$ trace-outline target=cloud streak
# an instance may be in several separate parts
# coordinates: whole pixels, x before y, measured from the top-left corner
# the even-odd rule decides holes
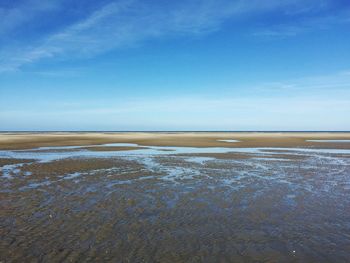
[[[248,1],[238,0],[234,1],[228,0],[191,0],[177,1],[166,6],[159,6],[149,5],[146,1],[132,0],[121,0],[111,2],[90,14],[87,18],[69,26],[60,31],[48,36],[38,43],[29,46],[23,45],[16,48],[5,48],[0,55],[0,71],[6,71],[17,70],[23,66],[44,59],[58,58],[64,59],[88,58],[104,52],[136,44],[147,40],[170,36],[203,35],[218,30],[223,23],[232,17],[240,17],[246,14],[262,13],[280,9],[298,10],[305,1],[297,0],[270,0],[262,1],[256,0]],[[58,7],[58,1],[51,5],[39,5],[37,0],[31,0],[35,5],[30,10],[28,6],[10,10],[5,16],[9,22],[0,28],[0,32],[11,29],[23,23],[40,12],[48,11]],[[291,27],[291,30],[287,31],[287,35],[295,35],[295,29]],[[269,35],[277,35],[275,31],[269,31]],[[314,0],[307,0],[311,3],[315,4]],[[26,11],[31,15],[23,15]]]
[[[252,34],[254,36],[268,38],[272,39],[279,38],[293,37],[310,32],[315,29],[322,30],[326,30],[337,26],[349,24],[350,22],[349,18],[350,14],[349,10],[344,10],[336,15],[327,15],[319,17],[310,17],[302,19],[296,22],[295,21],[287,23],[270,26],[258,30]]]
[[[224,98],[210,99],[198,98],[180,98],[157,100],[148,100],[133,102],[125,102],[113,107],[96,107],[55,110],[48,109],[44,112],[40,111],[23,111],[19,110],[7,111],[0,118],[3,124],[13,123],[18,118],[32,120],[31,124],[42,129],[59,129],[66,126],[68,121],[71,128],[79,130],[83,127],[90,130],[97,125],[100,129],[115,130],[129,130],[135,127],[143,127],[147,130],[158,129],[177,129],[194,130],[198,129],[237,130],[261,129],[270,130],[304,130],[334,129],[350,129],[349,125],[344,122],[349,111],[349,100],[345,99],[303,97],[289,98],[259,98],[255,99],[239,98]],[[327,126],[319,121],[328,118]],[[56,119],[54,124],[49,120]]]
[[[344,70],[342,71],[331,74],[316,76],[310,76],[296,79],[288,80],[281,82],[272,82],[264,83],[258,86],[251,87],[255,92],[264,93],[270,94],[272,91],[276,95],[280,93],[284,94],[288,92],[292,95],[304,94],[305,95],[311,95],[313,96],[326,93],[327,95],[331,89],[333,94],[340,94],[345,93],[348,97],[350,94],[350,70]]]
[[[46,1],[38,0],[28,0],[15,7],[9,8],[5,8],[0,6],[0,15],[1,19],[0,28],[0,36],[6,34],[17,27],[22,26],[27,22],[43,13],[50,12],[57,10],[61,7],[61,1],[59,0]]]

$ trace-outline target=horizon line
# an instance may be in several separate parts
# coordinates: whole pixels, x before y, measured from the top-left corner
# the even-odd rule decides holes
[[[350,132],[350,130],[22,130],[24,131],[18,130],[0,130],[0,133],[39,133],[62,132],[81,132],[85,133],[89,132],[96,133],[106,132],[111,133],[124,133],[133,132],[140,133],[144,132],[155,133],[170,132],[177,133],[184,132],[182,133],[191,132],[197,132],[201,133],[208,132],[231,132],[235,133],[248,132],[268,133],[267,132],[273,133],[284,132],[296,132],[294,133],[311,132],[324,133],[328,132],[337,133],[346,133]]]

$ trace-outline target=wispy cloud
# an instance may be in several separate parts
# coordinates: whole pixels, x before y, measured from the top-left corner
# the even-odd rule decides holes
[[[349,18],[350,14],[350,10],[348,9],[341,10],[335,14],[329,15],[321,13],[321,15],[316,15],[313,13],[317,12],[313,9],[307,9],[302,12],[311,11],[312,15],[304,17],[287,22],[279,24],[273,25],[268,25],[262,26],[252,34],[254,36],[273,39],[276,38],[280,38],[293,37],[310,32],[314,30],[327,30],[338,26],[350,24]],[[321,6],[324,7],[324,2],[320,2]],[[293,17],[296,14],[292,13],[294,14],[289,14]]]
[[[248,13],[260,13],[282,8],[290,10],[298,9],[307,2],[315,4],[313,0],[302,1],[298,0],[268,0],[264,1],[254,0],[250,1],[238,0],[208,0],[178,1],[162,6],[152,5],[146,1],[134,0],[122,0],[111,2],[92,13],[85,19],[69,26],[59,32],[48,36],[38,43],[30,45],[21,45],[15,48],[3,46],[0,55],[0,71],[16,70],[25,65],[44,59],[53,58],[70,59],[91,57],[107,51],[135,44],[150,39],[176,35],[196,35],[205,34],[219,29],[222,24],[228,19],[241,16]],[[30,0],[36,4],[26,6],[8,11],[4,16],[9,18],[7,24],[2,26],[2,30],[7,30],[22,23],[39,12],[49,10],[57,5],[58,1],[53,1],[54,4],[41,4],[36,0]],[[284,34],[295,35],[299,29],[290,26],[289,30],[284,30]],[[259,34],[268,35],[276,35],[282,33],[271,30]]]
[[[40,76],[47,77],[58,77],[62,78],[62,77],[66,78],[77,77],[82,75],[84,71],[80,68],[66,68],[64,69],[46,70],[35,71],[31,71],[28,73],[33,74]]]
[[[302,95],[305,96],[329,96],[331,90],[333,95],[343,98],[349,98],[350,94],[350,70],[343,70],[338,72],[322,75],[309,76],[300,78],[293,79],[277,82],[268,82],[258,85],[251,87],[252,91],[259,93],[261,97],[264,94],[269,94],[273,93],[276,97],[280,94],[284,95],[288,94],[293,97]]]
[[[60,6],[62,1],[56,0],[49,1],[37,0],[27,0],[29,1],[24,1],[18,5],[14,7],[10,8],[5,8],[0,6],[0,15],[1,19],[0,28],[0,36],[5,34],[17,27],[22,26],[27,22],[34,18],[34,17],[46,12],[57,10]]]
[[[298,35],[301,33],[305,33],[308,29],[304,26],[298,26],[282,25],[284,26],[280,26],[272,28],[262,29],[252,34],[253,36],[267,38],[278,38],[293,37]]]
[[[41,127],[41,129],[97,129],[115,130],[124,129],[128,130],[133,129],[214,129],[223,130],[227,129],[236,130],[241,129],[284,130],[308,130],[343,130],[350,129],[350,125],[347,121],[350,110],[350,93],[349,84],[350,77],[348,69],[325,76],[313,76],[277,83],[267,83],[259,87],[253,87],[254,95],[248,94],[237,94],[233,91],[223,94],[219,92],[210,95],[186,94],[178,95],[138,97],[102,96],[97,95],[92,98],[82,96],[79,101],[73,98],[58,102],[54,96],[45,98],[29,108],[26,104],[11,103],[10,107],[4,107],[0,112],[0,120],[3,129],[13,129],[10,123],[18,123],[18,128],[35,127]],[[5,97],[1,99],[5,101]]]
[[[184,129],[191,130],[202,129],[235,130],[243,129],[288,130],[324,130],[350,129],[349,124],[344,122],[350,109],[349,99],[315,97],[243,98],[214,98],[188,97],[186,98],[168,98],[153,100],[141,100],[129,101],[107,105],[95,105],[88,107],[84,106],[75,108],[70,107],[57,110],[48,107],[45,111],[39,110],[7,110],[0,115],[0,119],[3,124],[14,123],[18,118],[32,121],[30,125],[44,129],[57,129],[62,127],[72,129],[93,128],[116,130],[144,129]],[[321,119],[327,119],[327,123],[323,123]],[[51,123],[53,118],[56,123]],[[22,125],[26,125],[18,121]]]

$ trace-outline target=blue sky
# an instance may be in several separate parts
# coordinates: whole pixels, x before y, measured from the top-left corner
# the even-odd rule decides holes
[[[98,1],[88,0],[0,0],[0,130],[350,130],[350,1],[344,0],[182,0],[177,1],[105,0]]]

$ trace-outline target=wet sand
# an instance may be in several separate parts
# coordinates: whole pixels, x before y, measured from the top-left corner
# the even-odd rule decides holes
[[[4,262],[347,262],[350,257],[350,199],[350,142],[309,142],[305,140],[346,140],[350,138],[350,133],[188,133],[121,133],[113,134],[69,133],[55,134],[26,134],[0,135],[0,260]],[[216,140],[238,140],[241,142],[220,142]]]
[[[0,150],[11,149],[26,149],[39,147],[56,146],[73,146],[96,145],[112,143],[134,143],[143,146],[166,146],[211,147],[230,147],[234,148],[249,147],[304,147],[327,148],[343,148],[350,149],[350,143],[338,142],[331,142],[309,141],[312,140],[350,140],[350,133],[345,132],[341,133],[321,132],[300,132],[296,133],[290,132],[280,133],[276,132],[272,133],[254,132],[156,132],[152,133],[140,132],[116,132],[102,133],[98,132],[94,133],[87,132],[83,133],[74,133],[67,132],[63,133],[0,133]],[[238,142],[226,142],[221,140],[238,140]]]

